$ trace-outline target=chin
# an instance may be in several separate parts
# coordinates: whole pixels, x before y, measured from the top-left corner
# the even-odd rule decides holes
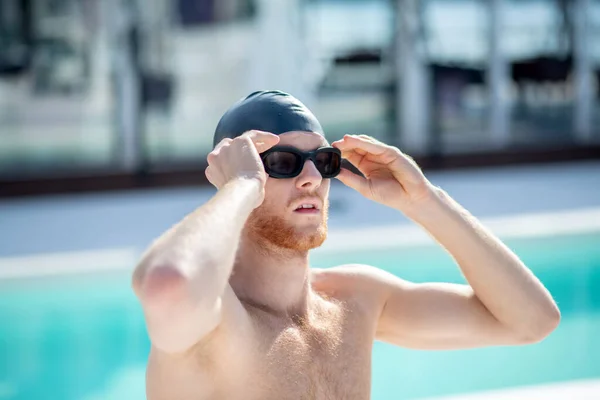
[[[309,230],[302,230],[297,234],[296,239],[297,246],[302,248],[307,251],[319,247],[323,244],[327,237],[327,228],[320,225],[317,229],[313,228]]]
[[[252,237],[255,237],[258,241],[267,242],[271,245],[279,248],[305,252],[321,246],[326,239],[327,235],[327,226],[326,219],[317,223],[305,224],[295,224],[280,217],[260,215],[253,215],[248,221],[246,227]]]

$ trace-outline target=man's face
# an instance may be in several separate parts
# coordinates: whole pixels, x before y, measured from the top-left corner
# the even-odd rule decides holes
[[[302,171],[297,177],[286,179],[277,179],[268,177],[265,189],[265,198],[263,203],[251,213],[246,225],[251,237],[259,242],[266,241],[280,248],[301,251],[306,251],[320,246],[326,238],[327,232],[328,198],[330,183],[330,179],[323,179],[312,161],[306,160]],[[328,145],[327,141],[320,135],[308,132],[289,132],[280,135],[279,146],[292,146],[298,149],[307,151]],[[314,209],[300,208],[305,204],[314,205]]]

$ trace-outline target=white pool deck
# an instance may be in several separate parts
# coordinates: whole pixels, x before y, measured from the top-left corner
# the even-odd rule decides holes
[[[541,385],[536,385],[518,388],[513,388],[501,390],[489,391],[458,395],[423,399],[421,400],[596,400],[600,399],[600,379],[596,380],[588,380],[574,381]]]

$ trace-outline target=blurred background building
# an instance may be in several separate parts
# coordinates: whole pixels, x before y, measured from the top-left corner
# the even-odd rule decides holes
[[[490,161],[504,153],[506,161],[549,154],[564,158],[597,156],[600,139],[600,39],[600,0],[151,0],[3,0],[0,4],[0,180],[7,192],[35,190],[15,184],[33,179],[123,174],[144,175],[149,183],[157,171],[200,171],[217,121],[231,103],[257,89],[275,88],[290,92],[314,110],[332,141],[346,133],[366,133],[394,144],[433,167],[467,162],[482,154]]]

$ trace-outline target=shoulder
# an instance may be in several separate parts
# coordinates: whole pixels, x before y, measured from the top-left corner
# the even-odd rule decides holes
[[[348,264],[325,269],[315,268],[311,268],[311,284],[314,289],[341,300],[353,300],[377,306],[385,302],[390,288],[404,282],[403,280],[384,270],[372,266],[361,264]]]
[[[314,285],[322,284],[335,285],[346,285],[350,284],[371,286],[372,285],[384,285],[391,280],[398,280],[401,279],[388,272],[379,268],[363,264],[347,264],[329,268],[311,268],[311,279]]]

